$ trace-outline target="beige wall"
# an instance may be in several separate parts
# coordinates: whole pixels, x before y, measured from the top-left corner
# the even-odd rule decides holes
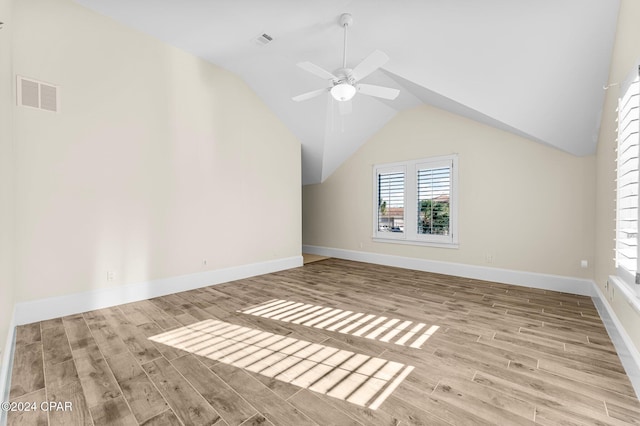
[[[399,114],[323,183],[303,187],[303,244],[442,261],[584,278],[593,277],[595,204],[593,188],[595,184],[595,157],[579,158],[505,132],[429,106],[422,106]],[[436,248],[372,242],[373,216],[372,164],[383,163],[441,155],[459,153],[459,249]],[[581,259],[589,260],[589,269],[580,268]],[[493,264],[486,264],[486,253],[494,257]]]
[[[603,112],[597,152],[597,195],[596,258],[595,281],[605,294],[604,286],[607,280],[608,275],[615,274],[615,266],[613,260],[613,255],[615,231],[615,185],[614,181],[615,177],[616,115],[617,100],[620,93],[618,86],[612,86],[607,92]],[[619,15],[617,34],[610,71],[609,83],[619,83],[625,79],[640,56],[640,2],[633,0],[622,0]],[[640,317],[623,298],[615,296],[609,301],[621,323],[640,352]]]
[[[62,111],[58,114],[20,107],[15,109],[17,203],[16,302],[25,301],[241,265],[299,256],[301,240],[300,143],[239,78],[228,72],[81,7],[70,0],[22,0],[14,5],[14,73],[61,86]],[[107,271],[115,271],[115,280],[107,281]]]
[[[11,37],[13,25],[11,17],[12,0],[0,0],[0,22],[5,22],[0,32],[0,351],[4,351],[4,346],[13,310],[14,287],[13,264],[13,239],[14,217],[13,178],[13,142],[12,125],[13,99],[11,47]],[[3,356],[0,354],[0,372],[2,368]],[[4,383],[0,383],[1,390]],[[4,396],[0,394],[0,399]]]

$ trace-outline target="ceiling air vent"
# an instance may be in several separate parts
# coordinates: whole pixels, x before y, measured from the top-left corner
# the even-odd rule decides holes
[[[263,46],[269,44],[272,40],[273,42],[273,37],[265,33],[259,35],[255,40],[257,44]]]
[[[55,112],[59,112],[59,101],[58,86],[57,86],[18,76],[17,79],[17,101],[18,105],[45,110]]]

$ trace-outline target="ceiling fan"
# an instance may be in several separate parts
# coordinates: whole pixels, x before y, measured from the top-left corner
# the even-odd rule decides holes
[[[387,62],[389,58],[383,51],[375,50],[353,69],[347,68],[346,60],[347,52],[347,29],[353,22],[352,14],[345,13],[340,16],[339,23],[344,29],[344,47],[342,68],[332,73],[310,62],[303,62],[296,64],[300,68],[332,83],[332,87],[324,88],[301,94],[291,98],[297,102],[317,97],[328,91],[338,102],[341,114],[347,114],[351,112],[351,99],[358,93],[389,100],[395,99],[399,95],[399,90],[382,86],[358,83],[363,79],[375,71]]]

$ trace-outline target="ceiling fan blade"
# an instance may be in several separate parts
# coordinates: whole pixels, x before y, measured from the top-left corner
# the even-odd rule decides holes
[[[296,96],[292,98],[292,100],[298,102],[313,98],[318,96],[329,91],[329,88],[322,88],[324,89],[320,89],[305,93]]]
[[[351,113],[352,111],[352,102],[353,101],[350,100],[346,101],[338,101],[338,106],[340,115],[347,115]]]
[[[299,62],[297,66],[308,72],[309,72],[323,79],[328,80],[339,80],[336,76],[322,68],[310,62]]]
[[[354,68],[352,72],[352,75],[355,80],[358,81],[364,78],[379,68],[387,62],[389,58],[385,53],[379,50],[375,50]]]
[[[393,100],[399,95],[400,91],[397,89],[374,85],[364,84],[358,84],[358,91],[363,94],[380,98],[391,100]]]

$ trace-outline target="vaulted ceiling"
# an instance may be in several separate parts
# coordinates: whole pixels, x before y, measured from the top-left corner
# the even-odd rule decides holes
[[[240,76],[302,142],[303,184],[322,182],[399,111],[422,104],[429,104],[517,134],[578,156],[589,155],[595,151],[617,20],[619,0],[269,0],[75,0],[80,4],[231,71]],[[347,65],[352,68],[374,50],[382,50],[391,58],[384,66],[362,81],[400,89],[400,97],[390,102],[358,94],[354,99],[351,115],[339,115],[336,103],[328,94],[299,103],[292,101],[292,96],[331,85],[295,66],[299,62],[310,61],[332,72],[342,66],[343,30],[337,21],[344,11],[352,14],[355,22],[349,28]],[[265,45],[256,40],[266,33],[274,40]]]

